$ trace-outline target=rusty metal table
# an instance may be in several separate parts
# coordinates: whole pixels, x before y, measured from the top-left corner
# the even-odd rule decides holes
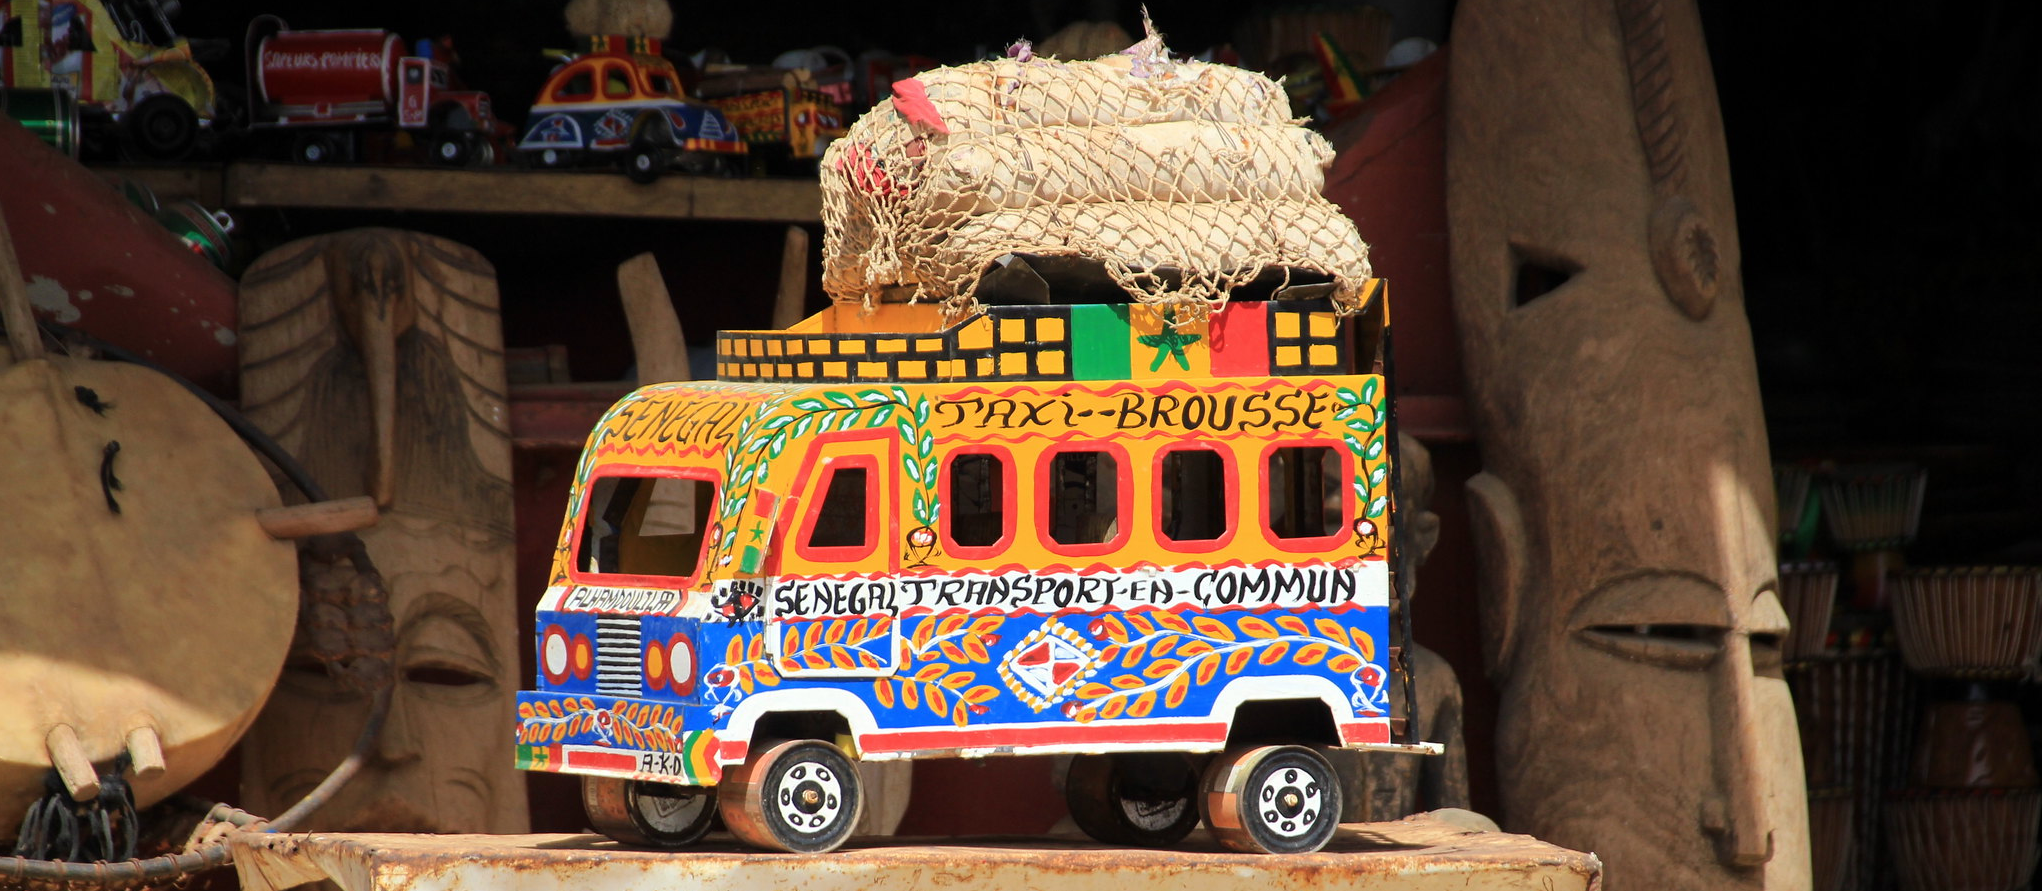
[[[1585,891],[1598,887],[1601,867],[1594,855],[1575,852],[1519,835],[1468,831],[1423,815],[1396,823],[1344,825],[1327,851],[1298,857],[1223,853],[1200,833],[1173,850],[1121,849],[1068,840],[869,840],[820,857],[750,852],[717,835],[689,851],[664,853],[627,849],[594,835],[452,836],[381,834],[238,834],[230,840],[244,891],[273,891],[328,878],[345,891],[556,891],[646,891],[674,889],[845,891],[868,888],[1024,891],[1131,891],[1149,887],[1188,891],[1308,891],[1312,889],[1538,889],[1542,891]]]

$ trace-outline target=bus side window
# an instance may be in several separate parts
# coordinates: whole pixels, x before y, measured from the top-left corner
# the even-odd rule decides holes
[[[592,573],[689,578],[696,573],[704,546],[715,489],[713,482],[689,478],[620,476],[600,478],[592,485],[578,555],[580,569]]]
[[[807,543],[808,548],[861,548],[867,546],[869,475],[865,467],[835,467],[830,476],[825,496]]]
[[[1069,451],[1055,454],[1050,463],[1049,493],[1050,537],[1059,544],[1070,545],[1100,544],[1112,541],[1119,536],[1119,467],[1114,455],[1104,451]]]
[[[1280,447],[1269,453],[1267,471],[1267,520],[1270,531],[1278,538],[1289,539],[1323,537],[1340,533],[1345,515],[1345,481],[1341,480],[1342,462],[1340,455],[1329,446]]]
[[[968,453],[952,457],[950,465],[948,509],[943,512],[951,541],[962,547],[992,547],[1000,542],[1006,531],[1005,476],[1007,471],[1000,456],[982,453]]]
[[[1228,509],[1224,460],[1219,452],[1202,448],[1185,448],[1168,451],[1162,456],[1158,488],[1161,504],[1160,528],[1164,537],[1179,542],[1216,540],[1225,536],[1230,528],[1232,518]]]

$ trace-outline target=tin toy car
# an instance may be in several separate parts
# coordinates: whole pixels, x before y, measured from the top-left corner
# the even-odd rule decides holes
[[[855,761],[1073,753],[1067,796],[1078,825],[1101,842],[1169,846],[1204,820],[1224,844],[1244,851],[1303,852],[1324,846],[1341,814],[1340,788],[1323,748],[1437,752],[1430,744],[1395,741],[1391,722],[1390,433],[1384,378],[1370,370],[1385,327],[1380,283],[1371,283],[1371,310],[1345,321],[1325,302],[1237,300],[1202,320],[1146,304],[994,306],[951,326],[928,304],[839,305],[786,331],[722,333],[718,381],[649,385],[617,403],[593,431],[580,461],[548,588],[537,611],[538,689],[518,698],[518,766],[583,775],[588,816],[601,831],[630,844],[683,845],[701,837],[715,812],[740,840],[773,850],[827,851],[845,840],[862,808]]]
[[[116,134],[128,153],[155,160],[181,159],[210,134],[216,115],[215,84],[195,60],[190,42],[175,32],[160,0],[0,0],[0,83],[10,90],[54,91],[68,96],[45,100],[48,105],[76,104],[89,143],[101,134]],[[65,127],[66,115],[58,113],[50,126]]]
[[[591,37],[591,52],[568,57],[549,77],[531,111],[528,127],[518,147],[525,159],[540,167],[563,167],[614,160],[634,182],[651,182],[669,168],[695,173],[740,172],[747,149],[743,137],[719,109],[683,97],[678,74],[671,63],[660,57],[657,38]]]

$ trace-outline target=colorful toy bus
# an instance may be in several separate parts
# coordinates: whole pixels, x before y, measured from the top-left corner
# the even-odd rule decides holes
[[[588,815],[601,831],[629,844],[681,845],[701,837],[716,812],[740,840],[769,849],[824,852],[843,842],[861,812],[856,760],[1074,753],[1066,794],[1079,827],[1109,844],[1172,845],[1204,819],[1224,845],[1248,851],[1299,852],[1324,846],[1341,814],[1340,786],[1322,748],[1429,751],[1392,733],[1390,595],[1391,435],[1384,381],[1375,364],[1387,318],[1377,281],[1365,312],[1343,319],[1323,302],[1237,300],[1202,320],[1146,304],[992,307],[950,326],[934,305],[837,306],[786,331],[722,333],[718,381],[647,386],[614,405],[593,432],[578,467],[550,583],[537,612],[538,690],[519,694],[518,766],[584,775]]]

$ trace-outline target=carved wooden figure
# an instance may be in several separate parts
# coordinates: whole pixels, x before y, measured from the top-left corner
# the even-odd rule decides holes
[[[476,252],[443,239],[372,228],[302,240],[273,251],[252,265],[242,284],[242,380],[245,412],[297,457],[331,494],[370,494],[385,509],[382,524],[362,536],[387,585],[396,638],[394,703],[371,762],[333,802],[311,817],[307,828],[456,832],[520,832],[529,825],[524,788],[512,768],[511,740],[505,724],[518,683],[508,428],[502,346],[493,269]],[[347,753],[368,711],[368,700],[335,683],[312,658],[319,616],[304,621],[281,684],[245,745],[243,790],[247,808],[272,814],[295,801]],[[309,550],[302,579],[316,598],[354,583],[348,563]]]
[[[1462,733],[1463,697],[1455,671],[1445,658],[1429,648],[1413,643],[1411,661],[1418,711],[1413,737],[1443,744],[1445,753],[1435,757],[1409,756],[1351,756],[1335,761],[1340,769],[1347,808],[1343,818],[1347,822],[1391,822],[1419,812],[1450,808],[1469,808],[1470,796],[1466,756]],[[1435,485],[1430,453],[1417,439],[1400,433],[1397,472],[1404,505],[1400,511],[1404,524],[1402,544],[1396,554],[1398,585],[1404,589],[1406,603],[1415,593],[1417,571],[1438,541],[1440,520],[1430,509]],[[1406,715],[1403,696],[1390,697],[1392,718]]]
[[[1611,888],[1809,888],[1810,859],[1800,745],[1778,649],[1788,621],[1778,599],[1768,452],[1743,296],[1726,150],[1698,15],[1687,0],[1469,0],[1458,8],[1449,92],[1448,195],[1453,295],[1485,470],[1468,484],[1482,570],[1484,646],[1502,695],[1497,746],[1507,827],[1602,856]]]

